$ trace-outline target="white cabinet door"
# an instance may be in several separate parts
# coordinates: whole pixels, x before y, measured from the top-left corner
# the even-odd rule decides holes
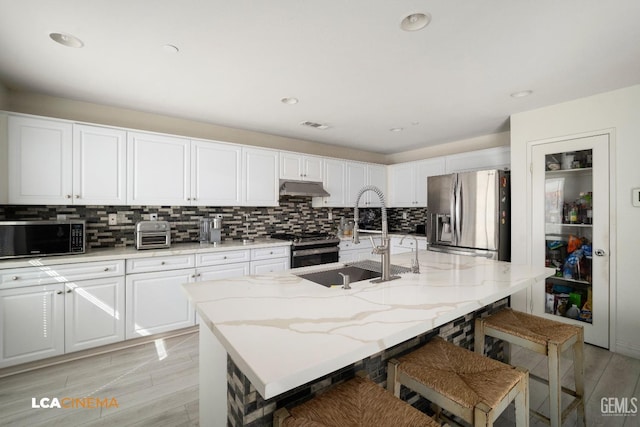
[[[9,203],[18,204],[70,204],[72,197],[72,125],[66,122],[26,117],[18,117],[10,116],[8,126],[9,133],[8,146],[8,159]]]
[[[64,353],[64,306],[65,298],[62,284],[39,286],[0,290],[0,315],[2,320],[0,324],[0,368],[17,364],[59,355]]]
[[[289,258],[278,258],[274,259],[267,259],[250,262],[250,270],[251,275],[255,275],[264,274],[283,271],[289,269]]]
[[[367,171],[365,163],[353,162],[346,161],[346,186],[347,190],[346,194],[347,198],[347,206],[353,206],[355,202],[358,193],[367,182]],[[367,199],[367,195],[364,194],[359,204],[360,207],[367,207],[368,200]]]
[[[72,282],[66,284],[65,319],[65,353],[113,343],[123,341],[125,337],[125,276],[116,277]]]
[[[309,181],[316,181],[321,182],[323,177],[323,160],[321,157],[311,156],[306,156],[295,153],[287,152],[280,152],[280,179],[300,180]]]
[[[389,166],[389,192],[390,206],[395,207],[415,207],[416,205],[415,179],[416,169],[414,163],[405,163]]]
[[[190,140],[161,135],[130,132],[127,137],[127,162],[128,204],[135,205],[190,205]]]
[[[388,203],[387,185],[386,166],[370,164],[367,167],[367,185],[372,185],[378,187],[383,193],[385,197],[385,202]],[[367,206],[372,207],[380,207],[381,205],[379,197],[374,192],[367,192],[367,200],[368,202]]]
[[[182,284],[193,282],[195,275],[195,269],[178,270],[127,275],[126,280],[126,338],[129,339],[191,326],[195,324],[195,311],[182,288]]]
[[[242,150],[241,146],[203,141],[191,140],[191,190],[192,204],[204,206],[239,206],[242,202]]]
[[[445,174],[445,159],[441,157],[438,158],[430,159],[418,162],[414,165],[416,171],[414,180],[415,186],[415,203],[414,207],[427,207],[427,177]]]
[[[346,163],[344,160],[330,159],[325,159],[323,163],[323,186],[330,196],[326,197],[315,197],[312,202],[314,207],[342,207],[349,206],[346,196]]]
[[[274,150],[243,148],[243,175],[244,179],[243,194],[243,205],[250,206],[277,206],[279,198],[279,182],[278,175],[279,153]]]
[[[73,203],[88,205],[123,205],[127,203],[126,196],[126,132],[122,130],[74,124],[73,129]]]

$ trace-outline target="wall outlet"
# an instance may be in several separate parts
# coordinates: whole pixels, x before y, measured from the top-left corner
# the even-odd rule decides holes
[[[57,214],[56,217],[57,220],[66,220],[67,218],[66,214]]]
[[[149,217],[151,221],[157,221],[158,217],[158,214],[156,213],[153,213],[149,214]]]
[[[117,225],[117,214],[113,213],[109,214],[108,215],[108,224],[111,225]]]
[[[408,217],[407,212],[403,212],[402,215],[403,220],[406,220]]]
[[[333,215],[331,211],[329,211],[328,214],[328,220],[332,220],[333,219]]]

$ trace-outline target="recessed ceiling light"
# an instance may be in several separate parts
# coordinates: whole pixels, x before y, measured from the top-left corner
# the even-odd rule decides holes
[[[415,31],[420,30],[426,27],[430,23],[431,19],[431,15],[428,13],[414,13],[405,17],[401,22],[400,27],[405,31]]]
[[[179,52],[179,48],[177,46],[170,44],[166,44],[162,47],[165,52],[169,53],[174,54]]]
[[[400,132],[404,130],[403,128],[399,127],[395,127],[390,129],[388,129],[392,132]]]
[[[516,98],[525,97],[530,95],[534,92],[530,90],[523,90],[525,91],[520,91],[512,93],[510,96]]]
[[[49,33],[49,37],[56,42],[67,47],[80,48],[84,46],[84,43],[78,38],[72,35],[63,33]]]
[[[414,122],[410,122],[412,123],[410,124],[415,126],[420,124],[421,123],[417,121],[412,121]]]
[[[292,105],[296,104],[300,101],[297,98],[293,97],[285,97],[281,99],[281,102],[285,104]]]

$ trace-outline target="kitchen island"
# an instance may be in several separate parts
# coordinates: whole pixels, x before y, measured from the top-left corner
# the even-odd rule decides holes
[[[349,291],[336,286],[328,288],[298,277],[294,274],[330,268],[337,265],[326,265],[258,276],[249,276],[183,285],[201,317],[200,340],[200,423],[204,426],[249,425],[266,425],[276,407],[302,400],[363,367],[373,375],[375,381],[383,382],[388,358],[417,345],[436,333],[451,338],[453,329],[458,340],[465,339],[465,347],[472,341],[472,317],[507,304],[510,295],[544,280],[553,270],[465,256],[420,251],[420,274],[404,273],[400,279],[376,284],[365,281],[352,283]],[[391,263],[409,267],[413,253],[394,255]]]

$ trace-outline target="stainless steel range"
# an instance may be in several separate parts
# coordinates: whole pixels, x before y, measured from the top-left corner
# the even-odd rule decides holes
[[[328,233],[314,232],[308,232],[306,233],[280,233],[272,234],[271,238],[290,241],[292,242],[291,259],[291,268],[310,266],[322,264],[338,262],[339,256],[339,247],[340,239],[334,235]]]

